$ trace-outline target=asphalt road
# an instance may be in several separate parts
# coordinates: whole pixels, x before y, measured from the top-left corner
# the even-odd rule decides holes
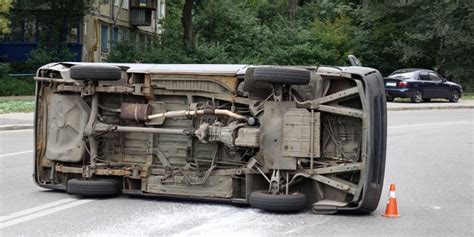
[[[0,236],[124,236],[128,235],[149,236],[317,236],[321,235],[368,236],[390,235],[397,236],[474,236],[474,178],[474,110],[433,110],[389,112],[389,132],[385,184],[385,188],[378,209],[369,216],[316,215],[306,212],[298,214],[270,214],[253,209],[219,204],[195,203],[154,199],[133,198],[125,196],[111,199],[81,199],[59,192],[48,191],[35,186],[31,177],[33,167],[32,160],[32,130],[8,131],[0,132]],[[391,219],[382,217],[388,195],[388,185],[395,182],[397,189],[397,199],[401,218]]]

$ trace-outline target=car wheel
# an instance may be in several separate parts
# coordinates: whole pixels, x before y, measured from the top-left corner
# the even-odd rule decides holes
[[[449,99],[449,101],[455,103],[459,101],[460,94],[459,91],[455,90],[454,89],[451,93],[451,95]]]
[[[116,66],[108,65],[75,65],[70,68],[70,77],[75,80],[82,80],[105,81],[116,81],[121,79],[121,71],[120,67]]]
[[[260,191],[255,191],[251,193],[249,200],[251,206],[255,208],[273,212],[294,212],[303,210],[306,206],[306,196],[302,193],[296,193],[287,195],[281,194],[280,195],[270,194],[265,190],[258,190]]]
[[[386,99],[387,102],[393,102],[395,98],[396,97],[391,96],[387,96]]]
[[[309,83],[311,78],[309,70],[304,69],[300,68],[284,67],[256,67],[253,73],[253,77],[255,81],[262,82],[278,84],[305,85]]]
[[[118,182],[113,179],[93,179],[89,180],[85,179],[72,179],[67,182],[66,190],[68,194],[84,196],[113,196],[118,194],[119,192]]]
[[[423,100],[423,96],[421,91],[415,91],[411,97],[411,102],[416,103],[421,103]]]
[[[427,98],[423,99],[423,102],[430,102],[432,100],[430,98]]]

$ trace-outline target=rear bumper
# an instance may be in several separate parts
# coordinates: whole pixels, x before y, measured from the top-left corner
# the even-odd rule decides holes
[[[413,94],[416,91],[409,88],[385,88],[385,91],[386,95],[393,97],[410,98]]]

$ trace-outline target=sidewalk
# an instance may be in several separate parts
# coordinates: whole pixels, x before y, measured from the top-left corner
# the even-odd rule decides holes
[[[416,104],[408,102],[391,102],[387,103],[387,107],[388,111],[420,110],[435,110],[458,109],[474,109],[474,100],[460,100],[458,103],[440,102],[439,101]],[[11,113],[9,114],[0,114],[0,131],[4,130],[30,129],[33,128],[34,113]]]
[[[441,101],[427,102],[416,104],[416,103],[396,101],[397,102],[389,102],[387,103],[387,107],[388,111],[392,111],[413,110],[433,110],[456,109],[474,109],[474,100],[461,100],[457,103],[451,103],[447,101]]]
[[[7,114],[0,114],[0,131],[3,130],[10,130],[25,129],[29,129],[33,128],[34,113],[9,113]]]

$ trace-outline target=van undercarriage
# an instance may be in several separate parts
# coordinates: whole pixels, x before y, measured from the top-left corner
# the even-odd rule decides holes
[[[383,182],[386,140],[386,113],[384,89],[380,74],[376,70],[362,67],[290,67],[234,65],[179,65],[56,63],[39,68],[35,79],[37,83],[35,125],[35,160],[34,179],[39,186],[50,189],[64,190],[73,195],[90,196],[109,196],[121,193],[133,195],[158,196],[220,201],[248,205],[268,211],[299,211],[310,207],[314,213],[370,213],[377,207]]]

